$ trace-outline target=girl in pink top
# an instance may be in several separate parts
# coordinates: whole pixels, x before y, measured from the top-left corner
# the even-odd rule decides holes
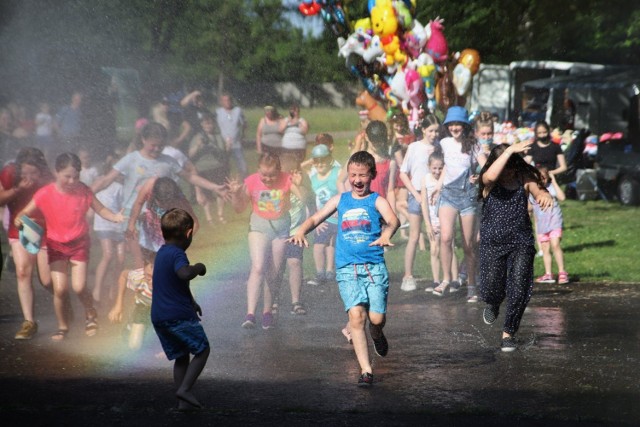
[[[42,239],[39,250],[36,255],[28,252],[19,240],[19,232],[13,223],[17,215],[30,201],[37,190],[51,182],[53,178],[43,154],[39,149],[27,147],[22,149],[18,154],[15,163],[10,163],[0,171],[0,206],[7,206],[10,220],[8,232],[8,236],[16,268],[16,274],[18,293],[24,319],[20,331],[15,335],[15,339],[24,340],[30,339],[36,334],[38,327],[34,318],[34,292],[32,284],[32,274],[36,264],[40,282],[47,290],[52,291],[46,248],[46,239]],[[40,215],[36,215],[32,219],[44,228],[45,224],[44,218]]]
[[[92,337],[97,331],[97,315],[91,294],[86,290],[87,264],[89,257],[90,240],[89,235],[89,226],[86,219],[86,214],[90,207],[100,216],[112,222],[121,222],[125,219],[121,213],[115,213],[104,207],[87,186],[79,181],[81,166],[79,158],[74,153],[64,153],[57,157],[55,167],[55,182],[43,187],[36,192],[33,198],[17,216],[14,223],[18,228],[22,226],[21,215],[31,216],[38,211],[44,216],[46,223],[47,250],[54,291],[54,307],[58,322],[58,330],[51,338],[56,341],[63,341],[68,331],[68,321],[65,308],[65,296],[68,291],[68,268],[71,267],[71,286],[85,308],[86,316],[85,333]]]
[[[272,313],[272,294],[270,288],[277,284],[282,271],[286,241],[289,236],[290,227],[289,204],[291,191],[302,201],[299,189],[291,181],[291,176],[287,173],[282,172],[279,157],[269,153],[262,153],[258,163],[258,172],[246,178],[243,185],[234,179],[228,182],[232,203],[236,212],[242,212],[250,202],[252,209],[248,238],[250,255],[252,264],[247,286],[247,314],[242,326],[247,329],[255,328],[255,312],[259,297],[261,284],[266,279],[268,286],[264,288],[262,325],[263,329],[270,329],[275,325]],[[265,264],[271,259],[271,265]]]

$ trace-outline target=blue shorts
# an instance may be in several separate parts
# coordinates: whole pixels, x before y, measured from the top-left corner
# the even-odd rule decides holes
[[[387,309],[387,302],[389,283],[389,276],[385,263],[377,264],[352,264],[336,269],[336,280],[339,287],[339,291],[345,307],[345,311],[349,311],[353,307],[360,305],[365,306],[369,311],[378,313],[385,314]]]
[[[438,207],[448,206],[458,211],[460,216],[475,215],[478,207],[477,196],[477,187],[472,187],[465,189],[453,188],[449,188],[445,186],[440,194]]]
[[[422,216],[421,204],[421,200],[416,200],[412,193],[408,193],[408,212],[411,214]]]
[[[209,344],[208,339],[201,325],[199,320],[173,320],[154,323],[154,327],[168,360],[173,360],[184,356],[190,354],[196,355],[209,348]]]
[[[324,223],[328,226],[322,231],[318,232],[314,232],[314,244],[329,245],[333,238],[333,243],[335,246],[335,238],[337,234],[337,224],[329,223],[328,221]]]
[[[111,240],[117,243],[124,242],[125,238],[125,234],[121,231],[107,230],[95,230],[95,234],[99,240]]]
[[[265,219],[254,213],[252,213],[250,217],[249,232],[259,232],[266,235],[269,240],[280,239],[288,239],[291,226],[290,214],[287,212],[280,217],[280,218],[271,220]]]
[[[285,259],[297,259],[302,260],[303,258],[303,252],[304,248],[301,246],[296,245],[291,243],[287,243],[285,250]]]

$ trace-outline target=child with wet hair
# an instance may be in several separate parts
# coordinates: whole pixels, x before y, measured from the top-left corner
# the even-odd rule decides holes
[[[58,330],[50,337],[55,341],[64,341],[69,329],[69,322],[66,304],[66,296],[69,290],[69,269],[71,272],[71,287],[78,296],[85,310],[86,321],[85,332],[87,336],[94,336],[98,331],[97,315],[91,294],[86,288],[90,246],[89,224],[86,219],[87,210],[92,209],[100,216],[112,222],[121,223],[124,219],[123,213],[116,213],[108,209],[97,199],[89,188],[79,180],[81,165],[80,159],[74,153],[63,153],[57,157],[55,164],[55,181],[39,189],[24,209],[19,213],[14,221],[17,228],[22,227],[22,215],[30,216],[37,211],[41,211],[46,223],[47,252],[54,292],[54,307],[58,322]]]
[[[345,309],[349,316],[349,326],[355,352],[361,371],[357,386],[366,387],[372,386],[374,380],[369,354],[365,325],[369,320],[369,331],[377,354],[382,357],[386,356],[388,349],[388,343],[383,331],[386,319],[387,300],[389,279],[384,259],[384,247],[394,245],[389,241],[399,226],[399,222],[388,202],[370,189],[371,181],[376,177],[376,166],[374,156],[362,150],[352,155],[348,162],[348,177],[352,190],[332,197],[323,207],[303,223],[294,236],[288,239],[290,243],[300,246],[309,247],[305,235],[337,212],[338,216],[338,232],[336,244],[336,278]]]
[[[533,270],[535,251],[533,230],[528,210],[528,199],[530,194],[543,211],[553,206],[553,199],[546,189],[539,171],[524,161],[519,153],[526,153],[533,141],[516,143],[512,145],[502,144],[493,148],[479,175],[479,193],[478,198],[484,201],[480,227],[480,297],[487,304],[483,312],[483,320],[487,325],[496,322],[502,302],[507,299],[506,313],[503,327],[501,348],[504,353],[516,350],[517,344],[514,336],[518,330],[525,309],[530,299],[533,285]]]
[[[179,411],[202,407],[191,390],[206,364],[210,351],[208,339],[200,323],[201,309],[194,299],[190,289],[190,280],[206,274],[206,266],[200,262],[191,266],[185,252],[192,242],[194,221],[189,212],[176,208],[168,211],[161,217],[161,228],[165,243],[157,253],[152,276],[153,286],[151,310],[151,320],[167,358],[175,361],[173,372]],[[191,359],[190,354],[195,355]]]

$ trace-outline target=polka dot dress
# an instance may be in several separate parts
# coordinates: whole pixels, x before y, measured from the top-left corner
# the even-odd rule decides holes
[[[497,307],[507,298],[504,331],[512,335],[517,332],[523,313],[530,299],[533,285],[533,265],[535,253],[533,230],[527,208],[527,194],[522,185],[512,191],[496,184],[485,200],[481,218],[479,251],[480,255],[480,296],[485,302]]]

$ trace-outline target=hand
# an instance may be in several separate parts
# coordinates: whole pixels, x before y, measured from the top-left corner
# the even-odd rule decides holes
[[[112,222],[116,223],[120,223],[124,222],[126,218],[123,213],[124,211],[124,209],[114,215],[113,220]]]
[[[546,191],[540,191],[537,197],[536,196],[536,201],[542,210],[544,211],[552,207],[554,203],[553,197]]]
[[[119,305],[115,305],[112,309],[108,314],[108,318],[110,322],[115,323],[120,323],[122,320],[122,309]]]
[[[380,238],[369,244],[370,247],[374,246],[378,246],[382,247],[389,246],[391,247],[395,245],[390,242],[390,241],[388,237],[381,236]]]
[[[22,219],[21,221],[22,214],[21,216],[20,214],[16,216],[14,220],[14,226],[18,229],[20,230],[22,228],[23,224]]]
[[[291,180],[294,185],[299,186],[302,184],[302,173],[298,170],[293,170],[289,173],[291,174]]]
[[[126,239],[131,240],[136,240],[138,239],[138,235],[137,231],[134,226],[133,228],[127,228],[126,232],[125,230],[125,235]]]
[[[22,178],[19,182],[17,186],[15,187],[17,192],[30,189],[31,188],[35,185],[35,181],[26,178]]]
[[[441,190],[441,186],[438,184],[437,184],[429,200],[431,205],[436,205],[437,199],[438,201],[439,194]]]
[[[530,141],[524,141],[515,143],[508,147],[505,151],[510,151],[510,153],[522,153],[522,152],[526,153],[530,148],[534,141],[532,140],[528,140]]]
[[[426,224],[426,234],[430,242],[434,240],[434,234],[432,226],[430,224]]]
[[[315,231],[316,233],[316,235],[321,235],[319,234],[323,232],[328,229],[328,225],[325,221],[317,226]]]
[[[198,263],[193,266],[199,268],[200,270],[198,274],[198,275],[203,276],[205,275],[207,270],[205,265],[201,263]]]
[[[304,236],[297,233],[295,235],[286,240],[287,243],[302,247],[307,248],[309,247],[308,242]]]
[[[202,316],[202,310],[198,303],[194,300],[193,303],[193,307],[196,313],[200,316]]]
[[[474,174],[470,175],[469,181],[471,184],[475,184],[478,180],[479,176],[478,174]]]
[[[243,184],[236,178],[227,178],[226,183],[227,183],[227,187],[229,191],[232,195],[238,193],[243,188]]]

